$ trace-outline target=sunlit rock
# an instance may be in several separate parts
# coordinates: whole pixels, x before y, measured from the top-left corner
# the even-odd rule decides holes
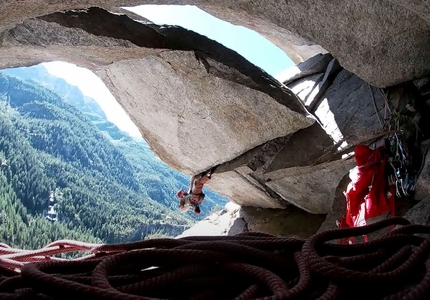
[[[105,82],[109,82],[110,87],[117,99],[144,134],[145,138],[160,158],[170,165],[188,174],[195,174],[232,159],[257,146],[277,137],[284,136],[311,125],[315,120],[292,111],[278,103],[271,97],[263,93],[209,74],[202,63],[198,61],[192,53],[179,51],[165,51],[157,57],[151,56],[138,60],[129,60],[110,64],[100,75]]]
[[[165,0],[152,1],[148,0],[121,0],[59,1],[25,1],[5,0],[0,3],[0,29],[6,28],[11,24],[21,22],[26,19],[64,10],[83,9],[93,6],[100,6],[113,10],[117,7],[147,4],[186,4],[197,5],[209,13],[224,20],[256,30],[286,52],[297,63],[320,53],[330,52],[340,63],[345,68],[371,84],[380,87],[390,86],[413,79],[423,77],[430,73],[429,22],[429,8],[425,1],[366,0],[350,2],[334,2],[307,0],[280,2],[276,0],[243,2],[196,0],[183,0],[179,1]]]
[[[310,213],[321,214],[326,214],[331,210],[335,194],[335,190],[343,176],[348,173],[349,170],[355,166],[355,161],[351,159],[347,160],[341,160],[322,164],[314,166],[302,167],[296,167],[278,170],[266,174],[267,180],[265,184],[287,201],[304,210]]]

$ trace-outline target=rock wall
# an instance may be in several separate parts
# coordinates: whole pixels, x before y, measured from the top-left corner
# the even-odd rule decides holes
[[[369,0],[334,2],[313,0],[280,2],[276,1],[160,1],[114,0],[62,1],[58,0],[30,1],[5,0],[0,3],[0,68],[27,66],[47,61],[64,60],[92,70],[99,75],[136,124],[156,154],[172,167],[191,175],[218,165],[217,172],[208,186],[241,206],[290,209],[292,205],[314,215],[332,213],[336,190],[354,163],[348,154],[356,143],[374,143],[383,133],[385,97],[380,88],[388,87],[402,91],[412,85],[419,91],[428,107],[429,84],[425,76],[430,74],[429,8],[425,1],[407,1]],[[254,29],[285,50],[298,64],[274,78],[229,49],[205,37],[179,27],[155,25],[119,7],[147,3],[170,4],[196,4],[211,13],[228,21]],[[423,169],[418,186],[426,197],[427,169]]]
[[[306,239],[315,233],[321,225],[325,218],[324,215],[309,214],[300,209],[294,207],[290,207],[286,209],[266,209],[250,207],[241,207],[230,202],[226,206],[223,210],[214,213],[183,232],[178,238],[189,236],[210,235],[217,236],[221,235],[230,236],[245,232],[261,232],[277,236]]]
[[[231,200],[242,205],[274,208],[285,207],[292,204],[310,213],[325,214],[331,211],[336,189],[342,179],[355,164],[354,159],[342,159],[342,151],[340,146],[347,149],[360,142],[364,143],[375,140],[383,130],[378,115],[383,108],[385,103],[382,96],[376,89],[341,67],[330,54],[317,56],[284,72],[284,84],[296,93],[308,110],[317,117],[317,123],[311,126],[280,138],[269,141],[262,146],[232,171],[228,173],[220,172],[207,187],[223,192],[216,183],[231,181],[235,171],[235,176],[251,183],[247,192],[243,191],[234,195],[223,193]],[[273,198],[271,206],[257,197],[252,197],[252,187],[260,193],[264,190],[269,200]],[[243,166],[248,167],[245,172]]]
[[[284,84],[298,96],[308,111],[316,116],[317,122],[311,126],[284,137],[267,142],[241,162],[247,168],[235,166],[235,176],[258,184],[253,184],[259,191],[264,191],[272,200],[272,206],[267,205],[267,200],[263,201],[255,197],[250,197],[252,190],[243,193],[244,201],[237,195],[230,200],[243,205],[278,208],[280,203],[284,208],[291,204],[313,214],[329,214],[327,218],[331,229],[335,227],[335,221],[345,209],[345,199],[342,193],[349,181],[348,173],[355,165],[354,159],[349,158],[355,145],[359,143],[376,146],[387,133],[383,125],[387,117],[386,92],[390,102],[401,103],[400,99],[410,99],[422,113],[428,115],[429,104],[428,81],[424,80],[407,83],[383,90],[373,86],[341,67],[335,58],[330,53],[316,56],[283,72]],[[416,196],[422,198],[428,196],[428,154],[427,159],[423,159],[423,169],[418,179]],[[233,171],[229,171],[228,177],[225,173],[218,174],[220,183],[225,181],[224,177],[232,178]],[[406,204],[399,210],[403,215],[411,205]],[[425,132],[426,123],[422,123],[422,134],[429,134]],[[423,145],[423,152],[428,149],[428,144]],[[207,185],[216,187],[216,183]]]
[[[215,0],[95,0],[80,1],[44,0],[39,1],[25,0],[21,1],[5,0],[0,3],[0,29],[4,29],[11,25],[32,18],[64,10],[83,9],[94,6],[115,10],[119,7],[146,4],[195,4],[221,19],[256,30],[282,49],[298,63],[316,54],[327,51],[333,54],[346,69],[375,86],[382,87],[390,86],[424,76],[430,72],[430,62],[429,7],[426,1],[362,0],[352,1],[297,0],[280,3],[276,0],[243,1]]]
[[[195,58],[195,54],[189,51],[167,51],[154,56],[148,56],[144,58],[113,63],[98,73],[103,80],[110,83],[111,90],[125,109],[140,127],[147,141],[159,156],[171,166],[188,174],[197,174],[214,166],[232,160],[246,151],[275,138],[284,136],[311,125],[314,120],[294,111],[275,101],[267,94],[213,75],[207,71],[203,63]]]

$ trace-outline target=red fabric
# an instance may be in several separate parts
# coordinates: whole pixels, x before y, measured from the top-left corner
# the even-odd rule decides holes
[[[383,147],[379,147],[373,150],[364,145],[357,145],[355,148],[355,157],[357,168],[353,170],[351,175],[352,179],[347,188],[345,196],[347,204],[346,214],[340,223],[340,228],[355,227],[366,225],[366,220],[372,218],[379,216],[389,211],[394,215],[394,192],[393,187],[389,187],[391,195],[387,195],[385,189],[386,183],[384,173],[386,163],[386,159],[382,152]]]

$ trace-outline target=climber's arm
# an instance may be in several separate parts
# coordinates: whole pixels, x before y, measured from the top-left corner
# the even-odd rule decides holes
[[[181,212],[183,212],[187,211],[187,209],[189,208],[185,207],[185,198],[181,199],[180,198],[179,204],[179,208]]]
[[[192,188],[193,190],[194,182],[196,177],[195,175],[191,177],[189,190],[188,193],[189,194],[193,193],[192,192]]]

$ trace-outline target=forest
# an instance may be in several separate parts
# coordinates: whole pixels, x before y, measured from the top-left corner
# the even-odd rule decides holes
[[[41,247],[57,239],[73,239],[91,242],[114,243],[139,240],[154,237],[175,237],[214,210],[224,206],[227,200],[209,190],[205,190],[206,196],[200,216],[179,212],[175,194],[176,190],[188,187],[189,177],[171,169],[154,155],[144,140],[132,137],[109,122],[101,109],[95,101],[83,95],[78,88],[70,85],[63,80],[49,75],[41,65],[27,68],[0,70],[0,241],[14,247],[29,249]],[[47,218],[47,212],[55,208],[55,219]]]

